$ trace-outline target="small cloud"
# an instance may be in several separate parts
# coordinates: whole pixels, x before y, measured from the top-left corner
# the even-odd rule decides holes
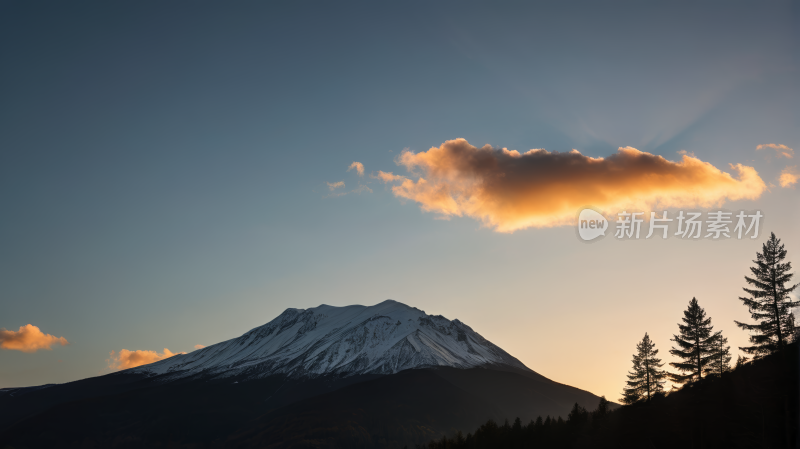
[[[761,144],[756,147],[756,150],[774,149],[777,153],[777,157],[785,157],[791,159],[794,155],[794,150],[785,145],[781,144],[775,144],[772,143],[768,144]]]
[[[334,192],[324,196],[323,198],[335,198],[344,196],[353,193],[359,194],[364,193],[373,193],[373,190],[366,185],[360,185],[356,188],[349,191],[344,191]],[[329,183],[328,184],[331,191],[337,188],[344,187],[344,182],[338,182],[333,184]]]
[[[378,171],[377,175],[370,175],[372,178],[379,179],[386,183],[397,181],[402,181],[408,178],[401,175],[395,175],[391,172]]]
[[[779,182],[782,187],[786,188],[797,184],[800,179],[800,172],[796,166],[788,166],[783,169],[779,178]]]
[[[684,156],[688,156],[694,158],[696,158],[694,152],[689,152],[686,150],[681,150],[677,151],[677,154]]]
[[[120,350],[119,353],[111,350],[110,358],[106,360],[110,369],[122,370],[131,368],[152,363],[177,355],[185,353],[173,353],[164,347],[164,352],[160,354],[155,351],[141,350],[130,351],[125,349]]]
[[[193,347],[196,349],[201,349],[205,348],[205,346],[200,344],[198,344]]]
[[[349,172],[350,170],[355,169],[360,177],[364,175],[364,166],[362,163],[358,162],[352,162],[352,164],[348,167],[347,171]]]
[[[44,333],[36,326],[28,324],[20,327],[18,331],[13,331],[4,329],[0,329],[0,348],[10,350],[16,350],[28,353],[33,353],[42,349],[47,350],[51,350],[54,345],[59,344],[64,346],[70,343],[63,337],[57,337]]]
[[[338,188],[343,188],[345,187],[345,183],[342,181],[338,181],[340,182],[328,183],[327,184],[327,185],[330,191],[332,191]]]

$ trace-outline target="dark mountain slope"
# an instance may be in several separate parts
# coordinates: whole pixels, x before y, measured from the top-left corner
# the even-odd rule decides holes
[[[85,379],[69,383],[20,388],[8,388],[0,390],[0,433],[17,422],[40,413],[59,404],[88,398],[122,393],[131,390],[142,388],[148,384],[145,376],[123,372]]]
[[[241,382],[228,378],[223,382],[196,380],[164,384],[152,381],[138,390],[64,403],[20,422],[0,434],[0,443],[22,448],[69,447],[167,447],[192,448],[241,447],[395,447],[422,442],[459,430],[466,431],[491,418],[500,420],[513,415],[533,419],[537,414],[566,415],[574,400],[590,407],[600,399],[590,393],[550,381],[538,376],[484,368],[463,369],[444,368],[411,370],[385,376],[336,378],[326,377],[303,381],[280,376]]]
[[[276,375],[249,382],[241,382],[237,379],[211,380],[199,378],[164,383],[160,377],[145,379],[140,377],[121,385],[115,390],[112,385],[120,383],[115,374],[73,383],[53,386],[41,391],[35,391],[22,396],[0,396],[0,409],[9,420],[5,430],[0,432],[0,448],[13,441],[25,447],[82,447],[83,442],[93,442],[103,447],[137,447],[144,442],[149,446],[156,446],[168,441],[177,441],[181,444],[203,444],[222,439],[257,416],[303,399],[335,390],[342,387],[378,377],[374,375],[339,377],[325,377],[303,380],[293,379],[283,375]],[[15,413],[20,407],[29,415],[32,409],[37,410],[33,416],[24,416]]]
[[[437,374],[459,388],[493,404],[498,409],[497,420],[520,418],[525,422],[535,419],[539,416],[565,417],[575,403],[591,409],[597,405],[599,397],[586,391],[552,381],[536,373],[517,370],[505,370],[499,371],[484,369],[463,370],[449,369],[438,369]]]
[[[500,420],[516,416],[530,421],[540,415],[566,416],[575,401],[588,407],[598,402],[599,398],[591,393],[550,381],[538,375],[479,368],[466,370],[443,368],[432,370],[411,370],[349,387],[330,393],[299,402],[275,413],[264,416],[255,427],[236,435],[231,442],[237,447],[400,447],[424,442],[424,435],[442,435],[472,429],[468,423],[480,423],[488,419]]]

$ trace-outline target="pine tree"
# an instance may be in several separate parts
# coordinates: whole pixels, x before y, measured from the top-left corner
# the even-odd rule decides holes
[[[601,396],[598,406],[596,410],[592,412],[592,420],[593,426],[597,429],[602,428],[605,424],[608,415],[610,411],[610,402],[604,397],[606,396]]]
[[[753,278],[745,276],[746,282],[754,288],[743,288],[751,297],[739,297],[749,309],[752,319],[756,320],[758,324],[749,324],[735,321],[740,328],[753,332],[749,339],[752,346],[740,347],[741,350],[758,358],[778,351],[796,338],[796,331],[792,309],[800,305],[800,301],[791,301],[790,295],[799,284],[789,285],[793,275],[791,271],[791,262],[784,262],[787,252],[784,246],[773,232],[768,240],[762,247],[762,252],[757,253],[756,266],[750,268]]]
[[[727,345],[727,338],[720,336],[714,344],[714,349],[715,353],[710,362],[708,373],[710,374],[719,375],[731,371],[730,362],[732,358],[730,354],[730,346]]]
[[[736,362],[735,367],[737,369],[743,366],[749,362],[749,358],[741,355],[739,355]]]
[[[610,410],[610,401],[607,400],[604,395],[600,397],[600,399],[596,412],[599,415],[606,415]]]
[[[680,335],[676,335],[670,340],[675,342],[678,347],[673,347],[670,353],[684,361],[680,362],[671,362],[670,365],[687,374],[671,374],[670,376],[673,381],[680,384],[701,379],[710,369],[709,365],[716,353],[715,341],[721,337],[721,332],[713,333],[713,328],[711,324],[711,317],[707,318],[704,309],[700,307],[698,301],[694,297],[690,302],[682,320],[684,324],[679,324]]]
[[[576,402],[568,415],[567,423],[576,428],[580,428],[588,423],[589,419],[589,412],[585,408],[581,406]]]
[[[663,365],[660,359],[656,358],[658,351],[654,346],[647,332],[641,342],[636,345],[637,352],[633,357],[633,369],[628,375],[627,388],[624,388],[622,402],[626,404],[631,404],[643,399],[649,400],[652,396],[658,392],[663,392],[663,386],[666,373],[660,369]]]

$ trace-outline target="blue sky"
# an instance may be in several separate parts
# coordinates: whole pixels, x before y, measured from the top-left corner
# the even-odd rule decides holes
[[[735,348],[747,338],[731,321],[748,317],[737,297],[760,241],[578,242],[570,226],[497,233],[468,217],[439,220],[367,175],[378,170],[407,174],[394,160],[405,149],[420,153],[454,138],[522,151],[537,148],[606,158],[627,145],[677,162],[682,149],[726,172],[736,162],[755,168],[769,188],[758,199],[724,203],[727,209],[763,209],[766,231],[776,231],[795,262],[800,251],[797,189],[777,186],[780,171],[796,162],[754,148],[767,142],[800,148],[798,52],[800,10],[790,2],[649,3],[407,2],[393,4],[152,2],[122,3],[38,3],[0,2],[0,208],[0,328],[13,330],[30,323],[46,333],[67,338],[70,345],[34,353],[0,350],[0,387],[64,382],[107,372],[110,350],[185,351],[231,338],[268,321],[288,307],[377,303],[389,298],[466,323],[535,370],[558,381],[617,398],[636,342],[647,331],[665,355],[682,311],[695,295]],[[326,183],[340,181],[350,190],[364,184],[373,191],[331,197]],[[367,177],[345,170],[354,160],[365,164]]]

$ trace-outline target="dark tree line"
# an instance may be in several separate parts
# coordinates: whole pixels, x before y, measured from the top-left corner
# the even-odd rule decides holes
[[[671,339],[675,344],[669,352],[679,360],[670,364],[677,372],[670,373],[665,370],[654,344],[647,333],[637,345],[621,400],[624,406],[612,411],[610,403],[603,397],[594,411],[588,411],[576,403],[566,419],[545,417],[523,425],[518,418],[510,425],[507,420],[502,426],[491,420],[472,433],[433,441],[426,446],[430,449],[493,448],[571,448],[638,447],[657,448],[680,447],[708,448],[749,447],[794,447],[799,443],[800,419],[798,383],[798,331],[792,311],[800,302],[790,299],[798,284],[792,285],[791,263],[786,260],[787,251],[773,232],[751,267],[752,277],[746,276],[748,296],[739,298],[748,308],[755,324],[736,322],[737,326],[751,333],[749,346],[739,348],[753,357],[752,361],[740,355],[735,367],[731,367],[730,347],[720,331],[714,331],[711,320],[695,298],[691,300],[678,327],[680,332]],[[668,378],[682,388],[665,393],[663,386]]]
[[[670,362],[670,366],[677,369],[679,373],[669,373],[661,368],[664,364],[656,357],[658,351],[647,333],[636,348],[637,352],[633,357],[633,369],[628,375],[627,387],[623,391],[622,403],[629,404],[651,399],[654,394],[664,391],[662,386],[667,378],[680,385],[700,380],[706,376],[717,375],[730,371],[730,348],[721,331],[714,332],[711,320],[695,298],[692,298],[679,326],[679,334],[673,336],[672,340],[677,345],[670,350],[670,354],[677,357],[680,361]]]
[[[676,345],[669,353],[681,360],[669,364],[679,372],[669,373],[660,369],[663,365],[656,356],[658,352],[647,333],[638,345],[633,360],[633,369],[628,375],[627,387],[623,391],[622,403],[629,404],[651,399],[652,395],[662,391],[663,379],[668,378],[677,384],[684,385],[701,380],[705,376],[719,376],[730,370],[730,348],[721,331],[714,332],[711,320],[696,299],[692,298],[678,327],[680,332],[671,339]],[[744,277],[751,287],[742,289],[750,296],[739,298],[748,308],[756,324],[747,324],[736,321],[737,326],[752,333],[750,337],[751,346],[739,348],[744,352],[758,358],[780,352],[786,345],[796,341],[798,334],[792,309],[800,306],[800,301],[792,301],[790,295],[799,284],[791,285],[791,262],[785,261],[788,250],[772,232],[770,237],[758,254],[751,270],[753,277]],[[737,365],[748,362],[746,358],[739,358]]]
[[[661,392],[654,394],[650,399],[604,411],[599,407],[590,413],[576,404],[566,419],[537,420],[524,424],[518,420],[500,425],[492,420],[468,434],[444,438],[416,447],[428,449],[519,449],[523,448],[546,449],[663,449],[684,448],[707,449],[756,448],[796,448],[799,422],[798,403],[783,404],[785,396],[798,397],[798,369],[800,362],[797,342],[786,345],[785,356],[771,354],[737,367],[719,376],[707,376],[668,394]]]
[[[566,447],[588,436],[601,436],[606,430],[608,419],[611,413],[611,403],[602,396],[597,407],[594,411],[588,411],[583,407],[575,403],[566,420],[560,417],[554,418],[548,416],[544,419],[540,417],[524,425],[518,417],[511,425],[507,419],[502,426],[490,419],[474,432],[465,436],[460,432],[451,438],[444,437],[440,440],[433,441],[424,447],[428,449],[505,448],[551,447],[555,448]]]

